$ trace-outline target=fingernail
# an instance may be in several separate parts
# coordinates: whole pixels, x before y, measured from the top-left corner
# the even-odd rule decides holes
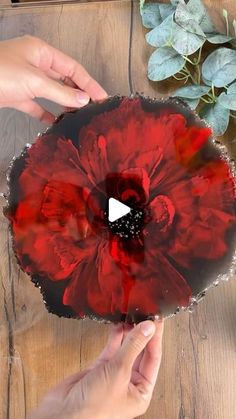
[[[91,97],[87,96],[89,95],[83,92],[79,91],[76,94],[76,98],[78,103],[81,105],[85,105],[89,102],[90,98]]]
[[[140,323],[140,327],[141,331],[145,337],[149,336],[154,333],[155,329],[155,326],[153,322],[148,320],[149,321],[147,321]]]

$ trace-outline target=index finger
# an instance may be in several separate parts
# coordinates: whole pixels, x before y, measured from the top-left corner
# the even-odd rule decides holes
[[[164,320],[155,322],[156,326],[156,331],[154,335],[145,348],[139,367],[139,372],[153,387],[156,381],[160,366],[162,354],[162,339],[164,327]]]
[[[95,81],[85,69],[82,65],[81,65],[74,59],[53,47],[49,45],[47,45],[48,52],[51,60],[51,64],[50,68],[54,71],[58,72],[61,76],[70,78],[78,87],[86,92],[90,96],[92,100],[101,100],[106,98],[107,94],[105,90],[101,87],[99,83]]]

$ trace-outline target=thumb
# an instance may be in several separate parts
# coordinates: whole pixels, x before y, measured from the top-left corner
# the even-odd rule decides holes
[[[142,322],[135,326],[129,333],[125,338],[119,351],[117,352],[116,357],[118,362],[128,369],[132,369],[133,364],[136,359],[146,346],[151,339],[155,332],[156,327],[154,322],[149,320]]]

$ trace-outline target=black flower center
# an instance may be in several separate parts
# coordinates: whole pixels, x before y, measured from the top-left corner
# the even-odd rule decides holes
[[[146,204],[146,195],[142,183],[142,179],[132,172],[131,174],[124,173],[118,174],[114,173],[107,176],[105,180],[95,186],[87,198],[86,207],[87,219],[93,231],[104,238],[110,240],[110,233],[124,239],[129,239],[142,237],[144,225],[149,222],[149,211]],[[121,208],[121,212],[116,208],[111,210],[111,200],[116,201],[116,205]],[[123,208],[124,214],[122,216],[122,206],[128,208]],[[116,211],[119,217],[116,218]],[[128,209],[128,213],[124,212]]]
[[[129,239],[129,238],[133,238],[139,236],[142,231],[144,223],[144,210],[142,209],[131,209],[129,213],[113,222],[109,221],[107,217],[107,221],[109,228],[112,232],[114,234],[122,238]],[[106,217],[107,215],[107,210],[105,213]]]

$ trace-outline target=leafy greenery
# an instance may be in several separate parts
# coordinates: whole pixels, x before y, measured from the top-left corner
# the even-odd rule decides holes
[[[231,84],[227,90],[227,93],[223,92],[222,92],[218,98],[219,103],[224,107],[228,109],[236,111],[236,82],[232,84]]]
[[[212,84],[216,87],[223,87],[231,83],[235,80],[236,76],[236,51],[228,48],[219,48],[213,52],[207,57],[203,63],[202,68],[202,73],[203,79],[207,85],[212,85]]]
[[[213,128],[216,136],[223,135],[225,132],[228,126],[229,121],[230,113],[229,109],[227,109],[221,106],[221,104],[217,101],[216,103],[212,104],[208,104],[203,107],[200,111],[200,116],[206,120]]]
[[[148,76],[150,80],[156,81],[160,81],[165,79],[177,73],[184,67],[185,63],[185,59],[180,55],[171,47],[166,46],[158,49],[154,51],[149,60],[148,67]]]
[[[204,95],[205,95],[209,92],[210,88],[207,86],[195,85],[191,85],[193,86],[187,86],[179,88],[173,95],[174,96],[180,97],[183,98],[195,99],[200,98]]]
[[[161,81],[171,77],[183,82],[185,86],[182,86],[173,93],[173,97],[178,97],[185,101],[192,109],[198,108],[199,113],[213,128],[215,135],[222,135],[227,129],[230,117],[236,118],[232,112],[236,111],[236,18],[230,28],[227,11],[223,8],[222,16],[225,21],[225,34],[219,34],[201,0],[189,0],[186,5],[185,0],[170,0],[170,4],[148,3],[144,0],[140,0],[140,11],[143,25],[150,30],[146,35],[147,42],[153,47],[157,48],[152,54],[148,63],[148,78],[153,81]]]

